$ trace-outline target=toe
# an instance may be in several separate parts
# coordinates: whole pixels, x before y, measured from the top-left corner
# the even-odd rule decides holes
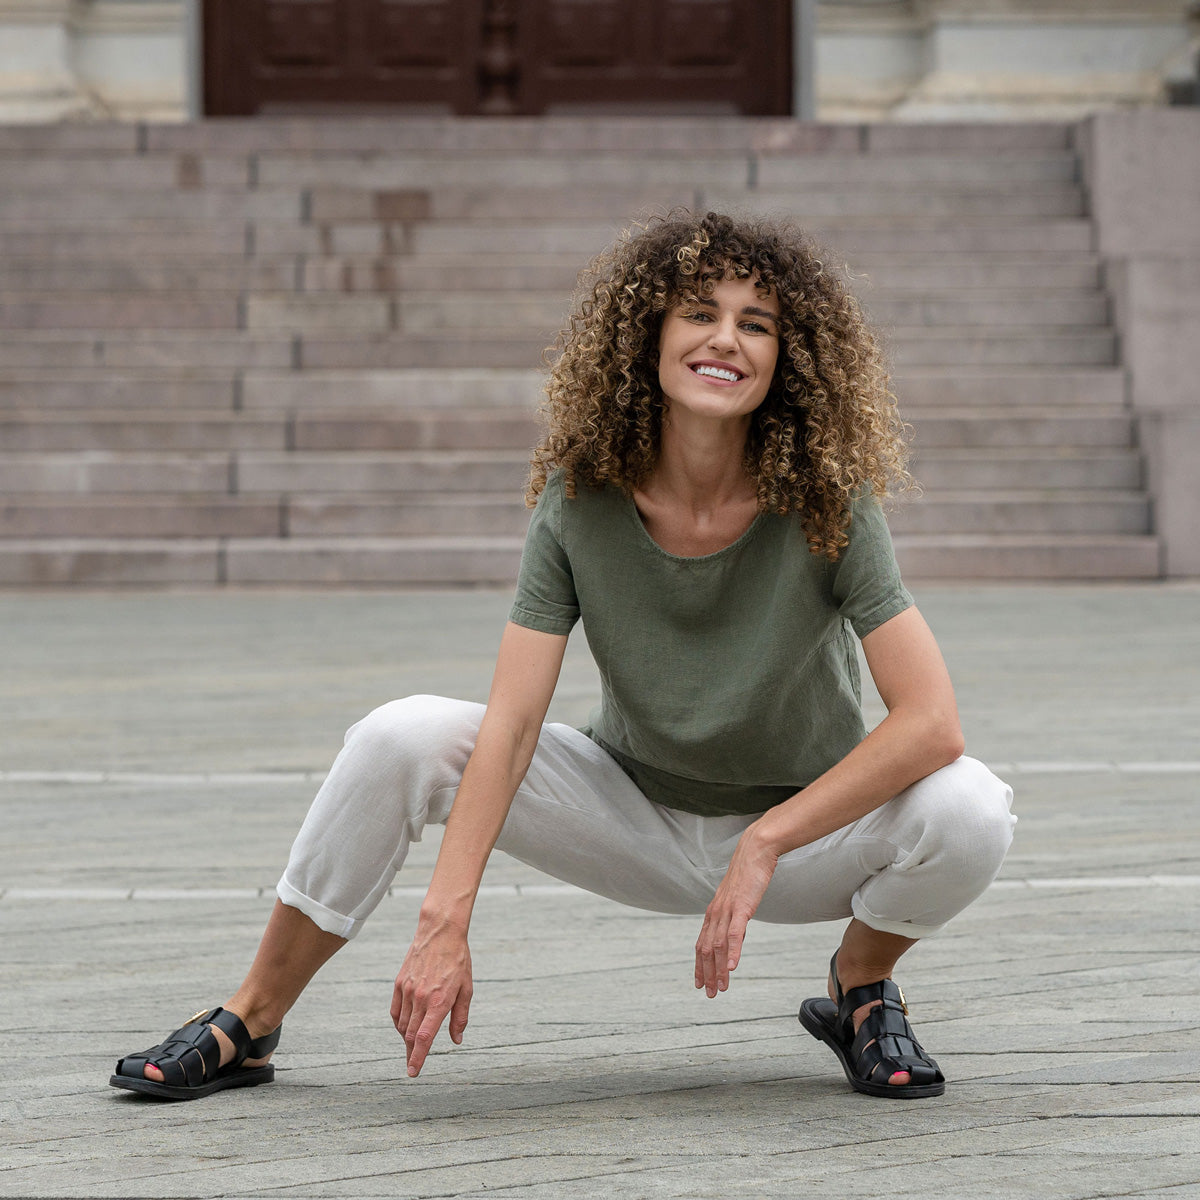
[[[144,1068],[144,1077],[149,1080],[159,1083],[163,1082],[164,1078],[161,1071],[157,1067],[148,1064]]]
[[[891,1075],[889,1079],[889,1084],[896,1086],[902,1086],[911,1083],[911,1076],[909,1072],[905,1071],[900,1071]]]

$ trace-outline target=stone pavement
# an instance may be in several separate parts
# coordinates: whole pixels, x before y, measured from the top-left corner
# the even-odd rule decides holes
[[[472,929],[477,989],[465,1046],[440,1042],[421,1079],[409,1082],[386,1007],[437,846],[427,839],[365,933],[321,974],[288,1019],[276,1084],[183,1105],[151,1104],[105,1086],[115,1057],[149,1045],[197,1008],[223,1000],[251,956],[290,837],[347,724],[379,701],[418,690],[483,698],[506,598],[498,593],[11,594],[0,596],[0,890],[0,1197],[651,1197],[1200,1197],[1200,586],[918,588],[956,679],[970,750],[1012,778],[1022,823],[1000,882],[941,936],[916,948],[901,973],[919,1032],[952,1079],[945,1098],[898,1104],[851,1093],[832,1056],[795,1022],[798,1001],[819,991],[838,928],[754,926],[730,992],[711,1002],[690,985],[696,919],[634,912],[550,882],[497,855]],[[553,717],[582,722],[596,691],[583,642],[572,649]]]

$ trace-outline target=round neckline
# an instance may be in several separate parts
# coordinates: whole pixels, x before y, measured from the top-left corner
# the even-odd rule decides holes
[[[630,518],[634,523],[644,542],[658,554],[671,561],[683,563],[701,563],[714,560],[738,548],[755,534],[767,514],[759,510],[749,525],[735,540],[716,550],[702,555],[682,555],[674,554],[662,547],[650,534],[638,510],[632,494],[622,492]]]

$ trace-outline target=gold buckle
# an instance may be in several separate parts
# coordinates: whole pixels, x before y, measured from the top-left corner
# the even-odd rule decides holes
[[[207,1008],[199,1011],[185,1022],[184,1021],[184,1026],[198,1022],[202,1018],[208,1015],[212,1010]]]
[[[905,1016],[909,1015],[909,1011],[903,991],[899,984],[896,984],[900,998],[902,1011]]]

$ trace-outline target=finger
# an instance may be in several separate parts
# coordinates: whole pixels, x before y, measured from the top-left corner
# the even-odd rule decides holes
[[[728,933],[728,944],[726,960],[727,966],[726,978],[728,982],[728,973],[734,971],[740,961],[741,952],[744,944],[746,928],[745,924],[736,920],[731,923]]]
[[[407,1072],[410,1078],[418,1076],[444,1018],[447,1010],[439,1005],[439,1008],[429,1008],[414,1035],[408,1058]]]
[[[703,985],[709,999],[717,995],[719,978],[718,964],[724,951],[724,939],[718,927],[712,927],[707,922],[697,946],[702,973]]]
[[[473,991],[467,986],[461,989],[450,1013],[449,1032],[451,1039],[456,1045],[462,1042],[464,1033],[468,1023],[469,1009]]]
[[[398,978],[393,999],[393,1019],[397,1031],[403,1035],[411,1020],[412,1008],[412,985],[407,981],[401,982]]]

